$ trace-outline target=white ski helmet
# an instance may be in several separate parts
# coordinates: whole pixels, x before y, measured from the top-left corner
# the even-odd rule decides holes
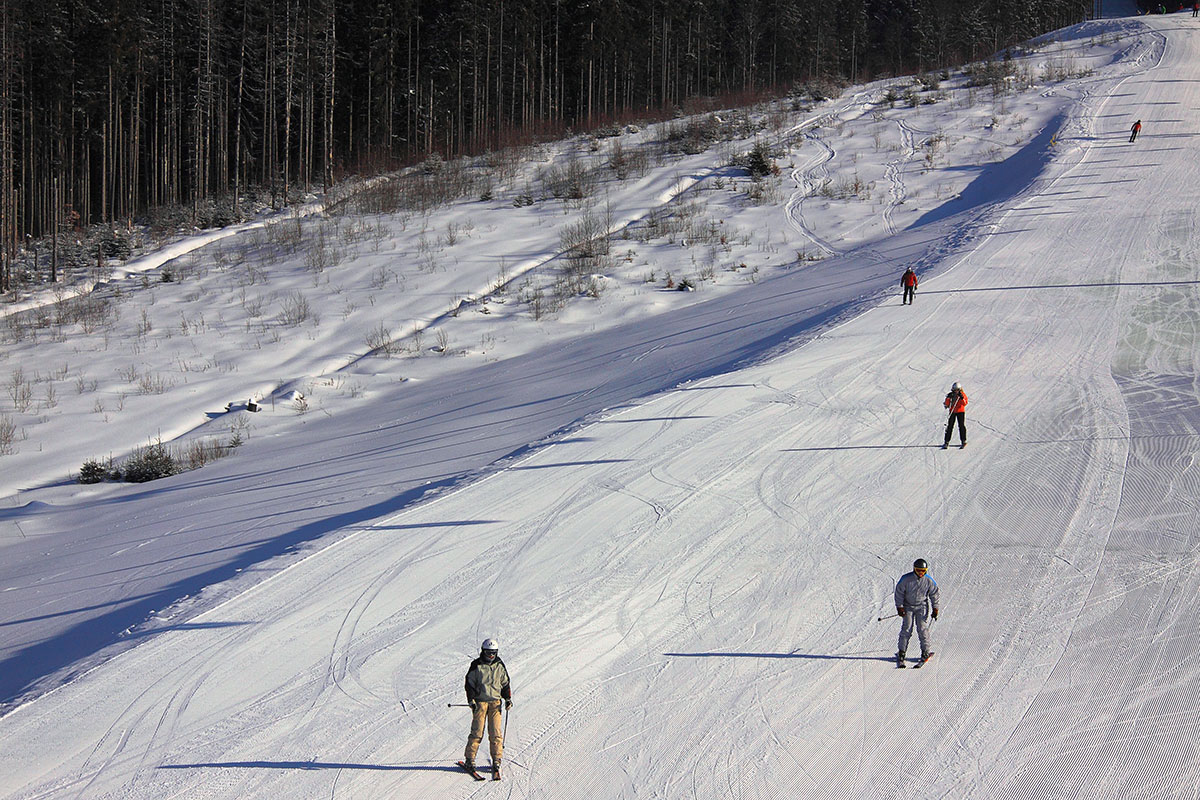
[[[486,638],[481,645],[481,651],[493,651],[498,652],[499,648],[498,641],[492,638]]]
[[[951,390],[953,392],[957,392],[961,391],[961,387],[959,383],[955,381],[952,385]]]

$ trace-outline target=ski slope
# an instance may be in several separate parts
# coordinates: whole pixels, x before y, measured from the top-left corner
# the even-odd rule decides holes
[[[376,396],[371,413],[335,416],[198,471],[68,509],[44,508],[58,527],[125,532],[141,563],[81,543],[56,550],[37,592],[61,582],[79,593],[52,599],[16,588],[5,626],[26,643],[10,657],[13,668],[70,669],[51,652],[131,618],[195,590],[197,610],[132,633],[123,650],[0,716],[0,795],[13,798],[519,797],[874,798],[1196,797],[1200,700],[1196,474],[1200,232],[1196,225],[1200,52],[1190,14],[1095,23],[1127,42],[1116,59],[1079,81],[1036,136],[916,224],[898,224],[903,169],[879,212],[886,234],[855,248],[833,241],[800,196],[785,206],[795,236],[828,244],[830,258],[707,301]],[[480,640],[495,635],[514,681],[502,785],[476,785],[453,767],[467,735],[461,678]],[[933,630],[938,657],[920,672],[893,669],[892,584],[919,556],[942,587],[942,615]],[[943,393],[957,379],[969,393],[967,449],[941,451]],[[222,530],[235,526],[276,556],[281,536],[301,549],[286,559],[221,561]],[[267,571],[211,585],[192,552],[174,562],[173,535],[211,541],[211,573]],[[905,263],[919,263],[923,280],[912,307],[890,292]],[[36,627],[85,605],[101,610],[70,628]],[[110,597],[85,579],[128,568]],[[45,546],[48,534],[4,549],[16,559]],[[166,591],[152,581],[178,567],[182,574]],[[1126,142],[1133,118],[1146,125],[1135,146]],[[799,164],[799,185],[821,160]]]

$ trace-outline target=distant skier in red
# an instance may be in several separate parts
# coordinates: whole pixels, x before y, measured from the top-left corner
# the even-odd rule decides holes
[[[903,289],[903,299],[902,304],[912,304],[912,303],[918,283],[918,279],[915,273],[910,266],[903,274],[900,282]]]
[[[1129,141],[1131,143],[1135,142],[1136,139],[1140,132],[1142,127],[1142,123],[1140,119],[1132,125],[1131,130],[1131,135]]]
[[[946,426],[944,443],[942,449],[948,448],[954,426],[957,421],[960,440],[960,448],[965,448],[967,443],[967,437],[965,425],[965,412],[968,402],[968,398],[959,383],[955,381],[946,397],[943,405],[950,410],[949,418]]]

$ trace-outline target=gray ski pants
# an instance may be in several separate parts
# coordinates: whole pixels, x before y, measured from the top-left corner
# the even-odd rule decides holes
[[[917,610],[906,609],[904,614],[898,642],[898,649],[901,653],[906,651],[915,625],[922,653],[932,652],[932,644],[928,611],[925,607]]]

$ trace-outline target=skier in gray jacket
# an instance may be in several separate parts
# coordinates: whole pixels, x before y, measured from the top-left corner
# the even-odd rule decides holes
[[[895,589],[895,602],[897,613],[903,619],[898,641],[897,666],[904,667],[907,647],[915,624],[922,651],[921,662],[928,660],[933,654],[929,624],[930,612],[933,620],[938,619],[939,609],[937,584],[929,574],[926,560],[918,558],[913,565],[913,571],[903,576],[897,583]]]

